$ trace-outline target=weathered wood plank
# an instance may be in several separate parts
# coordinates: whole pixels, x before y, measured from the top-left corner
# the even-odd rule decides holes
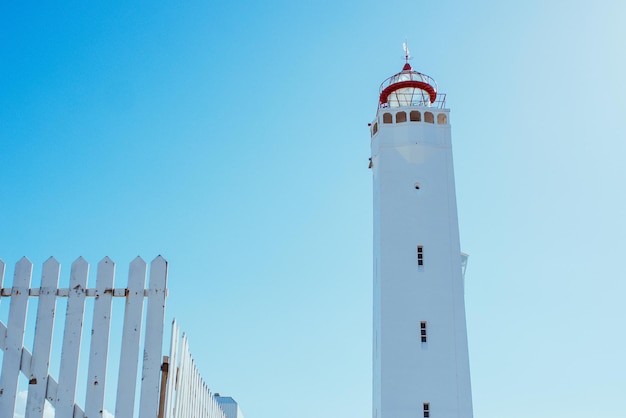
[[[49,375],[47,381],[46,398],[52,406],[56,408],[58,398],[57,397],[58,389],[58,385],[56,381],[53,377]],[[73,418],[85,418],[83,410],[76,404],[74,404],[73,413]]]
[[[51,347],[56,306],[56,295],[60,271],[60,265],[57,260],[51,257],[44,263],[43,268],[39,298],[32,357],[30,363],[30,372],[26,374],[29,379],[28,393],[25,418],[43,418],[49,368]]]
[[[133,414],[136,388],[138,357],[142,320],[144,289],[146,274],[146,263],[138,256],[130,265],[122,341],[120,365],[117,390],[115,418],[132,418]]]
[[[86,416],[90,418],[103,417],[104,400],[110,331],[112,303],[112,293],[115,270],[115,265],[110,258],[106,257],[98,265],[96,282],[93,320],[90,347],[90,352],[86,393],[85,410]]]
[[[153,418],[158,414],[160,375],[162,357],[163,335],[167,281],[167,262],[163,257],[159,256],[151,262],[148,301],[146,317],[141,391],[139,415],[140,418]]]
[[[127,288],[117,288],[112,290],[112,297],[126,297]],[[57,297],[68,297],[70,290],[69,288],[57,288]],[[12,292],[12,288],[0,288],[0,296],[5,297],[10,297]],[[87,297],[96,297],[96,288],[88,288],[84,290]],[[35,297],[39,296],[40,292],[40,288],[32,288],[28,290],[29,296]],[[149,296],[149,289],[144,289],[144,296]]]
[[[46,395],[46,399],[52,404],[50,405],[56,406],[57,396],[58,387],[58,383],[56,381],[52,376],[48,376],[47,382]]]
[[[0,417],[12,417],[14,413],[18,382],[20,370],[24,335],[24,329],[26,317],[28,301],[28,291],[30,284],[32,273],[32,263],[24,256],[16,265],[15,269],[7,328],[4,349],[2,368],[2,374],[0,378]]]
[[[70,282],[70,290],[68,298],[63,341],[58,385],[56,397],[55,414],[61,417],[69,417],[74,415],[74,408],[77,376],[81,342],[86,292],[89,265],[81,256],[71,265]]]

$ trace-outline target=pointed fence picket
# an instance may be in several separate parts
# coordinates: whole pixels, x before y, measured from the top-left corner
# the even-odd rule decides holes
[[[89,264],[81,257],[71,265],[69,288],[59,288],[60,264],[52,257],[44,263],[40,288],[31,288],[32,264],[25,256],[16,264],[12,287],[4,288],[5,263],[0,260],[0,300],[10,298],[9,313],[7,325],[0,321],[0,347],[3,351],[0,381],[0,418],[14,416],[20,373],[28,379],[25,418],[43,418],[46,401],[54,408],[54,417],[93,418],[104,416],[110,343],[111,320],[113,297],[126,298],[124,314],[115,408],[115,418],[132,418],[135,410],[135,398],[142,327],[144,332],[140,395],[138,409],[140,418],[227,418],[198,370],[190,351],[187,336],[183,333],[181,338],[178,325],[173,321],[169,357],[162,357],[162,352],[168,268],[167,262],[159,255],[150,265],[149,283],[146,289],[147,264],[138,256],[130,265],[127,288],[114,288],[115,264],[107,256],[98,263],[95,288],[88,288]],[[76,401],[84,318],[87,298],[94,298],[86,383],[84,412]],[[58,298],[65,298],[67,302],[63,327],[60,366],[58,381],[50,374],[50,364]],[[32,354],[23,344],[30,296],[38,299]],[[144,320],[144,299],[147,300]]]
[[[2,346],[4,350],[2,369],[2,374],[0,378],[0,416],[5,417],[13,416],[13,410],[16,399],[17,391],[17,383],[19,376],[22,357],[22,350],[30,284],[32,272],[32,264],[25,256],[16,265],[13,286],[10,292],[11,300],[5,340]]]
[[[30,374],[25,418],[42,418],[44,412],[52,339],[52,335],[56,306],[57,291],[60,269],[60,265],[53,257],[44,262],[41,285],[39,293],[39,300],[36,323]]]
[[[159,397],[160,389],[160,379],[162,360],[163,328],[165,311],[166,289],[167,264],[163,258],[156,259],[151,263],[147,313],[142,375],[142,380],[139,415],[140,418],[157,416],[159,405],[152,400]]]
[[[115,416],[119,418],[132,418],[133,414],[136,383],[137,366],[143,307],[145,276],[146,278],[146,263],[138,256],[130,265],[129,273],[128,294],[126,300],[126,308],[124,322],[118,383]]]
[[[64,333],[58,384],[57,388],[55,409],[58,416],[69,417],[74,416],[74,411],[76,384],[78,372],[78,364],[82,335],[82,329],[85,304],[87,281],[89,267],[86,261],[81,257],[72,264]]]
[[[98,265],[98,270],[96,282],[93,323],[90,347],[90,359],[88,371],[86,400],[85,401],[85,413],[87,417],[99,417],[104,408],[104,398],[106,382],[106,369],[108,361],[108,352],[110,333],[111,318],[115,265],[110,258],[106,257]]]

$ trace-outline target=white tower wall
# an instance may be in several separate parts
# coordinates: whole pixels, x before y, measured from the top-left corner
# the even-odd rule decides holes
[[[374,276],[373,418],[413,418],[427,416],[439,418],[472,418],[472,405],[465,317],[464,298],[449,119],[449,110],[423,106],[381,107],[372,125],[372,162],[374,193]],[[420,111],[420,121],[410,121],[410,111]],[[407,122],[396,122],[397,112],[406,112]],[[422,246],[423,266],[418,265],[418,246]],[[424,122],[426,111],[433,114],[433,123]],[[422,322],[426,323],[426,342],[422,342]],[[392,115],[391,123],[384,123],[383,116],[386,112]],[[427,404],[427,415],[423,405]]]

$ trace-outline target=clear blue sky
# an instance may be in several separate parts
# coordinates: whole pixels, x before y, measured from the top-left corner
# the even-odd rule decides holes
[[[624,417],[626,323],[624,257],[626,253],[625,143],[626,85],[625,76],[626,3],[620,0],[578,1],[470,2],[268,1],[19,3],[0,3],[0,252],[10,280],[15,262],[25,254],[35,263],[35,283],[45,260],[53,254],[62,264],[62,283],[68,280],[70,263],[81,254],[94,266],[106,254],[118,263],[118,282],[124,282],[129,263],[137,254],[149,260],[161,253],[170,263],[167,321],[175,316],[189,336],[193,355],[211,389],[238,400],[247,418],[310,418],[322,416],[371,417],[371,183],[368,124],[375,116],[379,83],[402,68],[402,42],[408,38],[413,67],[435,78],[451,109],[461,242],[470,259],[466,277],[466,298],[475,416],[481,418]]]

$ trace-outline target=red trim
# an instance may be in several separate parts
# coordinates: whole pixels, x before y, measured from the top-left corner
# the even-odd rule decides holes
[[[429,84],[421,81],[413,80],[406,80],[408,81],[403,81],[392,84],[385,88],[380,94],[380,104],[384,104],[388,102],[388,98],[391,93],[400,89],[407,88],[417,88],[426,91],[429,95],[431,104],[435,102],[437,94],[434,88]]]

